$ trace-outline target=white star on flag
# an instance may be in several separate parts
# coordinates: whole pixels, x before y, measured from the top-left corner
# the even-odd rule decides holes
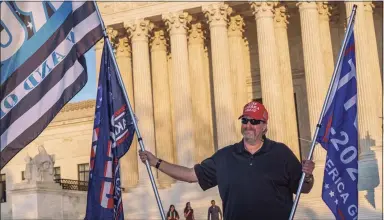
[[[32,31],[32,23],[30,22],[29,21],[27,27],[31,29]]]
[[[336,204],[338,204],[338,200],[336,198],[335,203]]]
[[[328,189],[329,188],[329,184],[325,184],[325,189]]]
[[[332,198],[334,196],[334,192],[332,191],[331,190],[329,194]]]

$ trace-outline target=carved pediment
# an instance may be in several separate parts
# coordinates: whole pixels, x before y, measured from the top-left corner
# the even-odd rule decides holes
[[[159,4],[160,2],[115,2],[110,2],[106,1],[108,2],[99,2],[97,3],[101,14],[111,14],[121,12],[138,8],[148,6],[155,4]]]

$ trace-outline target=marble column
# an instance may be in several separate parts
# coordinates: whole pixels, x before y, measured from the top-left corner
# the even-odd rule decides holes
[[[126,31],[122,32],[119,32],[116,38],[116,43],[115,48],[116,59],[126,91],[131,105],[134,111],[133,83],[132,66],[132,62],[131,49]],[[131,188],[135,187],[138,182],[138,170],[137,147],[137,137],[135,136],[134,140],[133,140],[129,151],[120,159],[121,163],[121,167],[122,187],[127,188]]]
[[[252,99],[252,95],[253,91],[252,86],[248,86],[247,81],[252,79],[251,67],[250,52],[249,41],[245,36],[243,39],[244,61],[244,66],[246,83],[247,91],[247,102],[248,102]]]
[[[125,24],[132,43],[132,59],[133,69],[134,91],[135,114],[138,119],[138,126],[143,139],[144,147],[149,151],[156,154],[155,142],[154,121],[153,107],[152,90],[150,66],[149,50],[148,41],[149,33],[154,25],[147,20],[139,19]],[[139,167],[139,181],[141,185],[149,184],[149,177],[145,165],[140,162]],[[152,170],[155,177],[156,177],[155,169]]]
[[[228,34],[227,26],[228,22],[228,16],[231,12],[231,8],[226,4],[222,2],[203,6],[203,12],[208,20],[210,31],[213,78],[213,82],[212,82],[214,89],[213,93],[215,106],[214,105],[215,124],[217,135],[217,143],[219,149],[232,144],[238,140],[235,127],[235,123],[241,123],[236,119],[239,115],[234,112],[234,107],[233,93],[231,84],[230,61],[229,53]]]
[[[162,18],[168,28],[170,36],[171,52],[172,54],[173,92],[174,114],[176,138],[176,147],[178,162],[178,164],[189,167],[194,166],[194,151],[195,145],[194,134],[193,111],[192,104],[189,68],[188,62],[187,27],[192,17],[186,12],[171,12],[162,15]]]
[[[319,20],[319,15],[316,3],[314,2],[301,2],[296,4],[298,5],[300,14],[301,32],[303,47],[304,63],[308,105],[310,129],[312,138],[316,128],[324,102],[325,97],[327,90],[327,85],[326,81],[322,45],[321,47]],[[312,159],[317,160],[324,161],[326,157],[326,151],[321,147],[317,145]]]
[[[250,3],[254,13],[256,22],[260,69],[260,76],[262,95],[263,103],[268,111],[270,116],[268,122],[268,131],[267,136],[279,142],[285,142],[286,138],[286,131],[284,117],[284,113],[285,109],[281,107],[283,102],[284,102],[282,94],[282,80],[280,71],[279,58],[276,42],[276,37],[274,27],[274,6],[277,4],[273,2],[254,2]]]
[[[319,17],[319,19],[320,37],[324,61],[325,77],[326,77],[325,82],[327,87],[328,87],[334,70],[335,66],[333,55],[331,36],[330,27],[330,17],[331,15],[330,10],[332,10],[332,5],[327,2],[317,2]]]
[[[192,103],[193,111],[193,118],[195,130],[195,137],[196,145],[195,156],[197,163],[211,156],[214,152],[214,147],[212,130],[211,126],[212,116],[212,112],[210,94],[210,84],[209,73],[205,70],[204,61],[204,28],[202,22],[193,22],[189,31],[188,42],[189,62],[191,86]]]
[[[243,106],[247,103],[247,93],[246,80],[244,60],[244,43],[243,36],[244,28],[245,24],[242,16],[238,15],[230,16],[228,31],[229,50],[230,60],[230,66],[233,92],[234,96],[234,113],[240,116],[243,110]],[[240,139],[242,138],[241,129],[241,123],[235,123],[237,138]]]
[[[297,118],[294,97],[294,93],[292,75],[289,50],[287,30],[288,19],[287,4],[278,4],[275,10],[274,24],[276,37],[276,43],[278,52],[280,68],[283,98],[282,99],[284,107],[285,130],[286,138],[285,143],[294,153],[300,159],[300,152],[298,138]]]
[[[168,76],[168,80],[170,95],[171,116],[172,126],[172,137],[174,149],[174,160],[177,164],[178,160],[177,159],[176,144],[176,139],[175,122],[174,105],[173,101],[174,101],[172,97],[173,97],[174,93],[173,81],[172,60],[172,56],[170,51],[170,47],[168,45],[167,50],[167,58]]]
[[[366,153],[372,154],[370,147],[375,146],[382,146],[382,126],[380,118],[382,115],[382,93],[380,75],[372,65],[380,65],[377,63],[373,63],[372,59],[374,51],[369,41],[374,41],[369,34],[369,26],[367,25],[364,6],[363,2],[346,2],[346,12],[348,17],[352,10],[354,4],[358,5],[355,21],[354,31],[356,58],[356,69],[358,92],[358,109],[359,117],[358,117],[360,157],[364,157],[365,152]]]
[[[369,55],[370,65],[372,69],[372,73],[375,78],[373,79],[377,79],[381,78],[381,72],[379,59],[378,54],[378,47],[376,39],[375,27],[374,25],[373,10],[376,10],[375,5],[371,2],[367,1],[369,2],[364,2],[365,16],[365,27],[368,39],[368,43],[370,52]],[[379,80],[375,85],[378,86],[377,90],[380,91],[378,95],[382,97],[382,85]],[[381,98],[379,99],[382,100]]]
[[[167,44],[164,30],[160,29],[153,32],[150,44],[151,48],[152,74],[153,102],[155,107],[154,110],[155,130],[156,140],[156,148],[157,156],[162,159],[171,163],[175,163],[174,156],[174,150],[172,132],[172,121],[169,85],[167,55]],[[174,182],[172,178],[162,172],[158,172],[159,183],[161,187],[169,187],[172,182]]]

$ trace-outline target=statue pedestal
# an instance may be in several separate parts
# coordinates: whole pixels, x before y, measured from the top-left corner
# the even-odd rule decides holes
[[[32,182],[30,183],[21,183],[15,184],[11,191],[12,201],[12,215],[13,219],[63,219],[62,202],[62,195],[63,191],[58,183],[50,182]]]

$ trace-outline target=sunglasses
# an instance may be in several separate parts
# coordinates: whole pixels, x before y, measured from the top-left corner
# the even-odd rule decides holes
[[[251,119],[245,118],[241,118],[241,120],[242,124],[246,125],[249,121],[252,125],[257,125],[263,122],[263,123],[265,122],[261,120]]]

